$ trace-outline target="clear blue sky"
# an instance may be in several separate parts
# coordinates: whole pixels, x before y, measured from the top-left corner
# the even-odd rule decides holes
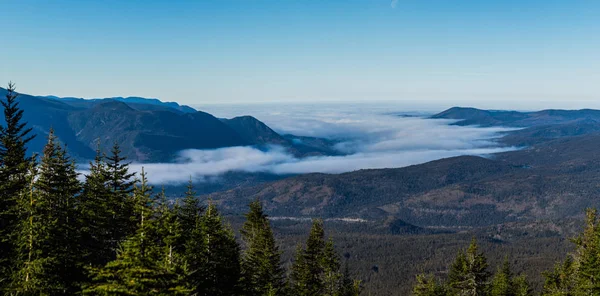
[[[117,1],[52,1],[2,0],[0,15],[2,33],[0,81],[14,80],[23,93],[86,97],[133,96],[156,97],[188,104],[201,104],[226,102],[415,100],[423,102],[444,103],[470,101],[491,105],[504,102],[530,103],[534,105],[571,100],[598,105],[600,100],[600,0],[357,0],[335,1],[315,0]]]

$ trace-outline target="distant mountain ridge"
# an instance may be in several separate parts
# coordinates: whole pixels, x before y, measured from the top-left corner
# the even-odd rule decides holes
[[[70,97],[60,97],[49,95],[51,96],[39,96],[37,97],[51,99],[66,103],[70,105],[86,108],[110,100],[118,101],[126,103],[137,109],[144,110],[152,110],[151,106],[166,107],[185,113],[193,113],[198,110],[186,105],[181,105],[175,102],[163,102],[158,99],[154,98],[132,97],[119,97],[99,98],[89,99]]]
[[[239,146],[275,144],[288,147],[299,156],[312,153],[323,153],[321,146],[314,149],[306,145],[297,145],[292,141],[281,136],[255,118],[247,116],[226,120],[222,120],[202,111],[198,111],[190,107],[171,102],[165,103],[157,99],[149,99],[136,97],[99,99],[61,98],[53,96],[35,96],[20,94],[18,99],[20,106],[24,111],[24,119],[32,126],[37,137],[30,144],[30,152],[40,152],[45,144],[45,136],[52,127],[60,141],[66,144],[71,154],[80,160],[93,158],[97,141],[107,150],[115,141],[119,143],[125,156],[134,161],[145,162],[166,162],[174,160],[177,152],[186,149],[210,149]],[[0,88],[0,99],[4,99],[7,90]],[[298,153],[297,146],[307,150]]]
[[[429,117],[435,119],[454,119],[458,121],[452,124],[463,126],[470,125],[476,125],[484,127],[495,126],[520,127],[528,127],[544,125],[560,124],[584,119],[600,121],[600,110],[587,109],[575,110],[557,110],[553,109],[531,112],[505,111],[493,110],[485,110],[467,107],[454,107]]]

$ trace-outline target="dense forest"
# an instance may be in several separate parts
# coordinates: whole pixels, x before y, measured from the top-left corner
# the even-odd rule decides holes
[[[349,277],[347,262],[344,267],[331,239],[326,240],[322,220],[315,219],[305,244],[298,245],[294,262],[288,271],[283,267],[279,248],[268,220],[258,199],[251,203],[238,237],[228,225],[213,202],[203,203],[196,197],[191,179],[184,199],[169,201],[163,189],[154,191],[143,170],[139,176],[131,172],[116,142],[107,156],[98,148],[83,182],[79,178],[75,163],[51,130],[47,136],[47,142],[41,155],[29,156],[26,146],[35,136],[24,121],[13,84],[9,84],[7,95],[3,101],[4,121],[0,126],[0,286],[4,295],[314,295],[359,295],[360,282]]]

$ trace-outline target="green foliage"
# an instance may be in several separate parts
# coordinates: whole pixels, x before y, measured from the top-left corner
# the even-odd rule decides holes
[[[321,277],[323,271],[320,260],[322,256],[325,245],[323,224],[322,220],[315,219],[313,223],[305,248],[298,246],[294,263],[292,267],[291,278],[292,290],[294,294],[301,296],[321,295],[324,284]]]
[[[416,278],[416,283],[413,288],[413,296],[443,296],[447,295],[447,290],[446,292],[445,287],[437,283],[437,282],[433,275],[418,274]]]
[[[512,271],[507,257],[505,259],[501,267],[499,267],[497,271],[492,280],[491,287],[490,296],[524,296],[531,295],[530,289],[526,279],[523,275],[515,276]]]
[[[19,107],[18,96],[13,83],[9,83],[5,100],[0,100],[3,108],[4,121],[0,126],[0,290],[4,290],[10,282],[11,272],[10,267],[14,265],[15,249],[16,233],[23,209],[18,205],[23,202],[18,200],[28,185],[28,172],[34,159],[27,156],[26,145],[35,137],[31,134],[31,128],[26,128],[26,123],[22,121],[23,111]]]
[[[170,232],[159,227],[170,227],[164,217],[155,215],[155,203],[152,197],[152,187],[147,184],[146,174],[142,170],[140,183],[134,187],[134,214],[137,221],[136,233],[125,242],[116,260],[110,262],[102,268],[93,270],[93,284],[84,290],[84,294],[97,295],[185,295],[189,292],[184,286],[173,262],[168,262],[168,257],[164,243],[161,238],[169,241],[166,236],[160,235]],[[164,215],[161,210],[159,206],[158,213]]]
[[[231,229],[224,225],[222,218],[215,205],[211,203],[206,210],[200,219],[200,225],[204,240],[201,261],[201,268],[202,284],[193,288],[201,295],[234,295],[239,293],[239,287],[238,283],[241,271],[240,262],[240,248]]]
[[[281,264],[281,253],[275,241],[271,227],[266,215],[263,211],[262,206],[258,200],[249,204],[250,210],[246,215],[246,221],[242,227],[241,231],[242,239],[246,248],[242,255],[241,266],[241,281],[245,295],[266,295],[273,294],[277,295],[283,293],[285,286],[285,272]]]
[[[488,279],[490,275],[487,269],[488,265],[487,260],[483,254],[479,252],[479,248],[475,239],[473,239],[466,252],[462,251],[458,254],[449,271],[448,282],[449,287],[452,293],[458,295],[486,295],[488,287]]]
[[[30,176],[31,182],[28,201],[23,199],[21,206],[25,211],[18,240],[17,271],[13,280],[13,289],[22,293],[49,294],[61,293],[66,294],[74,293],[83,279],[81,265],[79,245],[80,239],[76,225],[77,217],[75,209],[80,188],[74,163],[70,160],[63,148],[57,142],[51,129],[43,154],[38,174]]]
[[[103,266],[116,258],[116,243],[111,232],[113,220],[113,214],[111,202],[111,192],[107,186],[108,178],[108,169],[103,154],[98,146],[95,158],[89,165],[89,173],[85,176],[85,180],[79,206],[80,220],[79,222],[82,236],[82,250],[85,262],[94,267],[98,267]]]
[[[130,195],[133,191],[135,173],[129,173],[129,165],[126,161],[126,158],[121,155],[121,150],[119,144],[115,143],[112,148],[110,154],[106,158],[107,185],[110,191],[108,203],[112,215],[111,222],[110,236],[113,243],[111,248],[116,249],[119,243],[127,237],[135,232],[137,220],[134,216],[135,208],[135,202]]]
[[[360,282],[355,282],[351,280],[348,273],[342,274],[340,271],[340,261],[339,256],[336,252],[332,240],[325,242],[325,238],[323,225],[323,221],[319,219],[314,219],[309,236],[304,247],[298,246],[294,263],[293,263],[290,277],[291,285],[291,293],[299,295],[351,295],[359,293],[360,289]]]

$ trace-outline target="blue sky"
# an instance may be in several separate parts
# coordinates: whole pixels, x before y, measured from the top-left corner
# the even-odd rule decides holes
[[[144,96],[189,104],[328,101],[391,101],[446,105],[468,104],[493,108],[600,107],[600,1],[594,0],[489,0],[361,0],[333,1],[292,0],[144,1],[57,1],[2,0],[0,26],[2,33],[0,81],[14,81],[23,93],[81,97]]]

